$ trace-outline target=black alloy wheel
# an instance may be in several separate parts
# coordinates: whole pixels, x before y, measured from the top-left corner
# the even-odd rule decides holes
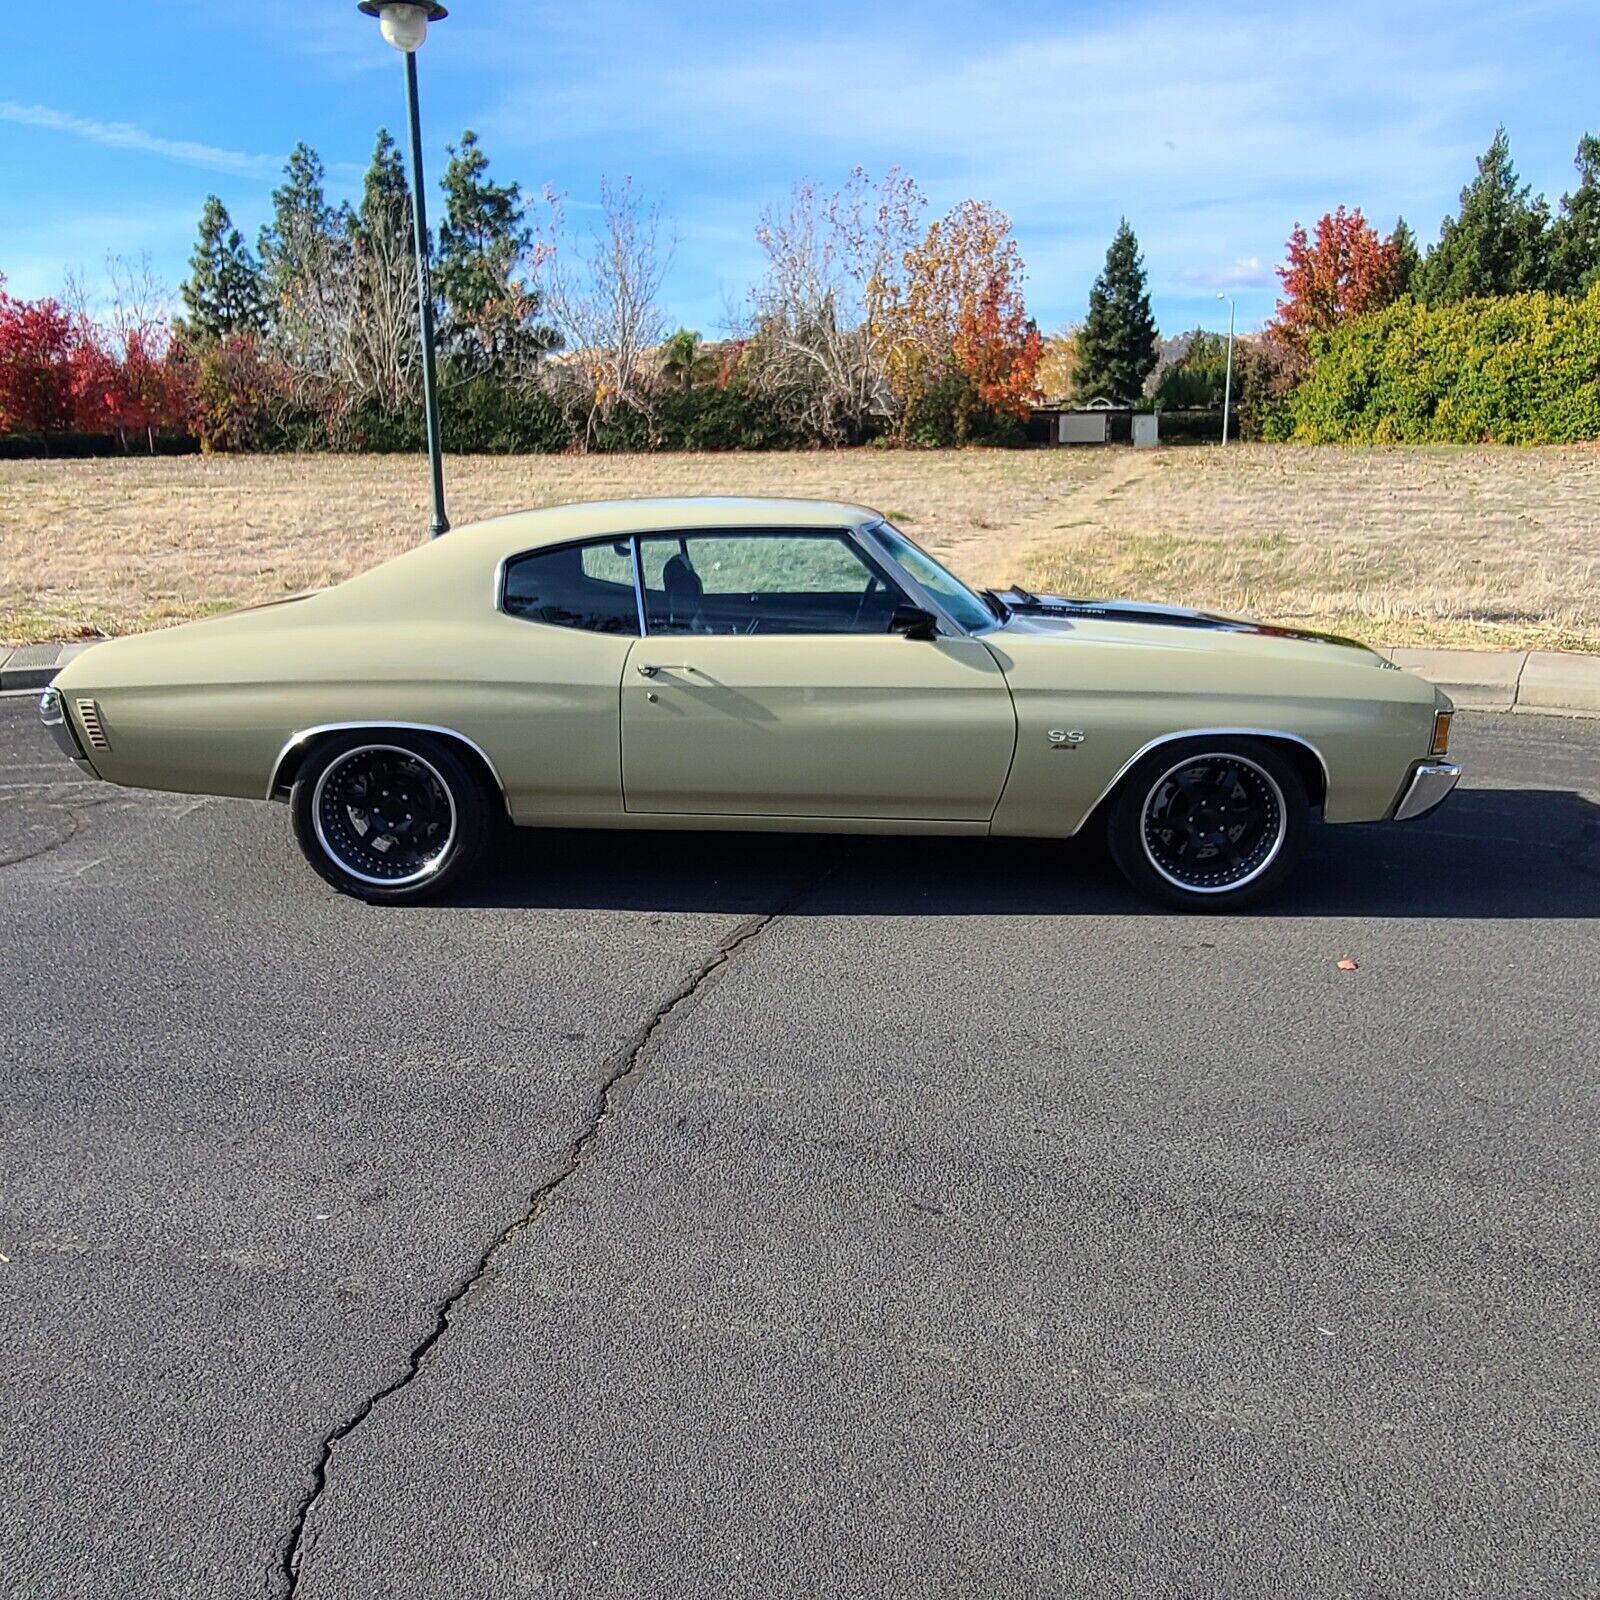
[[[1190,909],[1225,910],[1258,898],[1280,883],[1301,855],[1310,819],[1306,785],[1293,759],[1268,742],[1242,739],[1181,741],[1160,747],[1135,765],[1119,789],[1108,821],[1112,853],[1129,881],[1151,896]]]
[[[484,784],[443,741],[421,733],[377,731],[342,735],[315,748],[305,761],[292,787],[291,800],[296,837],[311,866],[339,891],[375,902],[409,902],[432,896],[467,872],[476,861],[491,828],[493,812]]]

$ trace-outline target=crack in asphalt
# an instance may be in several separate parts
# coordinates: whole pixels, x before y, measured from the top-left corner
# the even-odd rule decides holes
[[[405,1372],[364,1399],[351,1414],[324,1435],[310,1489],[301,1502],[271,1577],[282,1582],[278,1592],[292,1600],[298,1591],[303,1550],[309,1521],[326,1489],[334,1450],[369,1418],[377,1407],[418,1378],[431,1352],[452,1325],[453,1314],[470,1302],[492,1276],[499,1253],[543,1217],[558,1190],[588,1164],[595,1146],[615,1110],[618,1098],[638,1079],[658,1033],[745,946],[826,881],[831,869],[792,893],[773,910],[743,920],[695,969],[685,983],[632,1033],[619,1050],[609,1056],[590,1115],[556,1173],[530,1194],[527,1208],[500,1231],[472,1268],[437,1306],[431,1328],[409,1352]]]

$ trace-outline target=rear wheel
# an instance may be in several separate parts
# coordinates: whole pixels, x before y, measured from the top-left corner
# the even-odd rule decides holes
[[[291,790],[291,806],[295,836],[310,865],[334,888],[373,903],[409,903],[437,894],[466,875],[475,864],[493,827],[492,799],[479,777],[442,741],[424,734],[378,732],[344,734],[317,747],[304,761]]]
[[[1190,910],[1225,911],[1253,902],[1272,892],[1292,870],[1303,851],[1309,826],[1309,802],[1304,782],[1293,761],[1267,742],[1245,739],[1196,739],[1164,745],[1136,764],[1120,786],[1108,819],[1109,844],[1115,861],[1132,884],[1147,896]]]

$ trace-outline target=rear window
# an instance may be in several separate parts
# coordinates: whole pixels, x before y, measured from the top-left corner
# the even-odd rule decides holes
[[[507,614],[538,623],[599,632],[637,635],[639,629],[630,544],[626,539],[563,547],[519,556],[506,564],[502,605]]]

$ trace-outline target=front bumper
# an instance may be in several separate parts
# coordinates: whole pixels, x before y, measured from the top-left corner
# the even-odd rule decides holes
[[[1438,806],[1452,791],[1461,775],[1460,765],[1446,761],[1431,760],[1418,763],[1402,791],[1392,814],[1393,820],[1405,821],[1423,816]]]
[[[83,772],[92,777],[99,776],[83,752],[60,692],[47,686],[38,702],[40,719],[61,751]]]

